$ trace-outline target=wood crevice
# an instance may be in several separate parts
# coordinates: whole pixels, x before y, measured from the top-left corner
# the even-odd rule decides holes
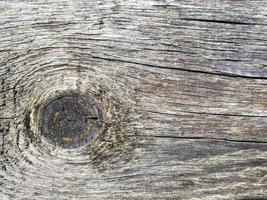
[[[167,139],[165,138],[173,139],[190,140],[206,140],[217,141],[221,141],[235,143],[246,143],[263,144],[267,144],[267,141],[263,141],[245,140],[241,140],[233,139],[221,138],[203,137],[185,136],[177,136],[169,135],[171,136],[165,135],[127,135],[128,137],[132,137],[155,138],[160,138]]]

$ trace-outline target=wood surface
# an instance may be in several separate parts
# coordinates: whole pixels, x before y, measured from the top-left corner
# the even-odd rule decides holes
[[[267,199],[267,18],[267,0],[261,0],[54,0],[0,0],[0,7],[0,200],[13,200],[126,199],[151,199],[220,200],[224,199],[251,200]],[[87,145],[73,149],[66,149],[52,145],[41,136],[38,127],[38,107],[49,99],[67,91],[75,91],[93,97],[103,111],[104,118],[103,127]]]

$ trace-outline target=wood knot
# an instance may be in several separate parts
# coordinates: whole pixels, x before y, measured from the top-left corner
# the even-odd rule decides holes
[[[53,99],[43,105],[40,111],[40,125],[41,135],[45,137],[48,141],[53,144],[58,145],[64,148],[74,148],[79,147],[89,142],[94,137],[101,127],[103,120],[103,116],[102,112],[100,108],[93,98],[87,96],[75,95],[71,95],[61,96]]]

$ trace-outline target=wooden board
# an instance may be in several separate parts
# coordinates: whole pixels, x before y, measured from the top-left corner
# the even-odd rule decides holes
[[[208,199],[227,199],[252,200],[267,199],[267,35],[267,1],[263,0],[180,0],[59,0],[55,1],[35,0],[2,0],[0,6],[0,200],[85,199]],[[73,91],[93,97],[103,112],[104,118],[103,127],[87,145],[77,149],[65,149],[52,145],[40,134],[37,111],[47,100],[68,91]]]

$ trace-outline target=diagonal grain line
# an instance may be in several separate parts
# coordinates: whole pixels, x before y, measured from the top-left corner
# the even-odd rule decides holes
[[[238,21],[220,20],[210,19],[206,19],[190,18],[180,18],[180,20],[189,21],[203,22],[212,23],[224,24],[239,25],[250,25],[254,26],[257,25],[262,26],[266,26],[266,24],[255,23],[251,23]]]
[[[233,74],[229,73],[222,72],[220,73],[210,72],[198,70],[194,70],[181,68],[167,67],[162,66],[153,64],[150,64],[138,62],[126,60],[115,58],[110,58],[95,56],[91,55],[92,58],[97,59],[105,60],[109,61],[126,63],[139,65],[148,67],[152,68],[169,70],[182,71],[193,73],[197,73],[209,75],[224,76],[224,77],[239,78],[253,79],[260,80],[267,80],[267,77],[250,76]]]
[[[219,113],[215,113],[201,112],[185,111],[178,111],[176,112],[183,113],[191,114],[204,115],[212,115],[219,116],[240,117],[257,118],[267,118],[267,116],[263,115],[264,116],[258,115],[249,115],[235,114]],[[172,113],[168,113],[153,111],[142,109],[135,109],[138,111],[143,111],[151,113],[166,115],[177,116],[181,116],[180,114]]]

